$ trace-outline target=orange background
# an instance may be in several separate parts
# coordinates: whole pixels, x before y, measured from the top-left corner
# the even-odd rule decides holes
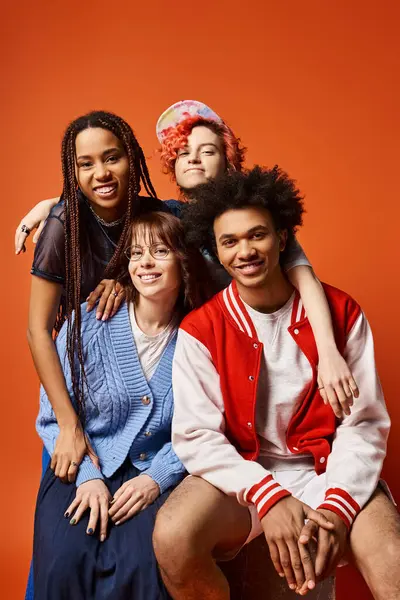
[[[2,431],[1,440],[2,473],[0,550],[1,596],[10,600],[22,598],[30,557],[34,505],[40,474],[41,445],[33,427],[38,405],[38,384],[25,338],[32,248],[22,257],[12,255],[15,225],[35,201],[60,193],[59,140],[68,121],[93,108],[113,110],[129,121],[149,157],[151,175],[161,198],[175,197],[174,187],[160,171],[154,127],[160,112],[178,99],[193,98],[207,102],[228,121],[249,149],[248,163],[279,164],[297,179],[306,197],[307,216],[300,237],[319,277],[353,294],[367,313],[375,334],[377,361],[393,422],[385,475],[396,497],[400,499],[400,486],[395,465],[400,449],[400,411],[397,385],[399,321],[398,249],[399,205],[398,183],[399,109],[399,11],[395,2],[356,0],[277,2],[250,0],[185,2],[89,1],[15,2],[3,5],[1,22],[2,90],[1,189],[3,217],[1,241],[2,292],[0,298]],[[366,600],[371,597],[353,573],[344,568],[339,575],[339,598]]]

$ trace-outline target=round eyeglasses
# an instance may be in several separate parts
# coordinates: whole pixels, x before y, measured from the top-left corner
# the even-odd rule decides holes
[[[143,256],[146,248],[148,248],[151,256],[155,259],[161,260],[166,259],[170,251],[170,248],[164,244],[160,243],[155,243],[148,246],[133,245],[127,248],[124,253],[129,261],[136,261],[140,260]]]

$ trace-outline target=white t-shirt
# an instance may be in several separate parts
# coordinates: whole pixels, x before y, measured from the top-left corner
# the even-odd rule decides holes
[[[130,302],[129,309],[129,315],[133,334],[141,366],[147,381],[149,381],[154,373],[165,349],[177,329],[177,320],[174,315],[164,330],[153,336],[146,335],[139,327],[136,321],[135,315],[134,304]]]
[[[290,420],[305,396],[312,380],[312,370],[307,358],[287,331],[291,323],[291,317],[295,293],[283,307],[272,313],[262,313],[245,304],[247,310],[255,326],[258,338],[262,342],[264,347],[257,392],[256,415],[256,430],[260,440],[260,454],[258,462],[268,470],[306,470],[314,468],[314,462],[311,455],[294,455],[288,448],[286,442],[286,433]]]

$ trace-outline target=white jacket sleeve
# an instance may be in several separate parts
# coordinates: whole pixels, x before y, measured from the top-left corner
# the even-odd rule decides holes
[[[348,337],[344,356],[360,390],[360,397],[354,400],[351,415],[345,417],[337,428],[327,466],[327,488],[325,501],[320,507],[326,508],[338,514],[350,528],[358,513],[370,498],[378,483],[386,451],[387,439],[390,426],[390,421],[386,408],[382,390],[375,364],[373,339],[371,329],[365,317],[361,312]]]
[[[258,463],[244,459],[225,436],[224,404],[220,387],[219,376],[208,350],[203,344],[183,330],[179,330],[173,365],[174,412],[172,424],[172,441],[175,452],[190,474],[201,477],[228,495],[236,495],[239,503],[245,505],[254,502],[261,519],[278,500],[290,494],[273,479],[271,474]]]

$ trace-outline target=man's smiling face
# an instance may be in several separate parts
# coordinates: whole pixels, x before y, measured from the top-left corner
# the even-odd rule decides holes
[[[263,207],[250,206],[240,209],[229,209],[214,220],[214,233],[216,241],[218,258],[223,266],[237,283],[245,287],[258,288],[268,284],[280,270],[279,258],[280,252],[284,250],[286,241],[286,231],[277,230],[269,211]]]

